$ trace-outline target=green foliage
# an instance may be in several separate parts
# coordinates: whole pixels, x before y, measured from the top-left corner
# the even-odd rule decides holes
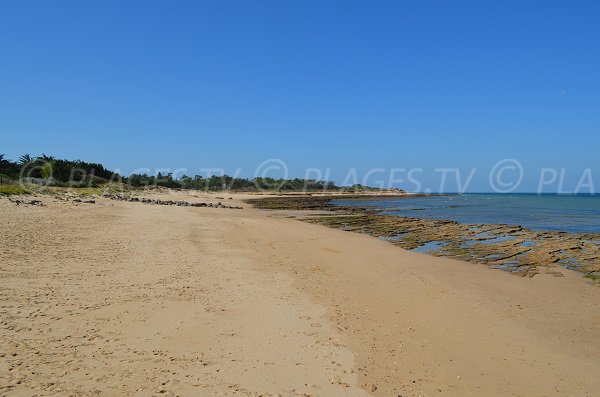
[[[19,157],[19,165],[23,166],[29,164],[30,164],[36,161],[36,158],[27,153]]]
[[[15,195],[28,194],[29,192],[28,190],[24,188],[19,186],[9,185],[0,185],[0,195],[6,196]]]
[[[18,178],[19,172],[19,167],[16,163],[9,161],[11,160],[6,159],[5,155],[1,154],[0,155],[0,174],[2,174],[10,177],[14,179]]]
[[[86,197],[91,196],[98,196],[102,195],[102,190],[99,188],[80,188],[76,191],[78,195]]]
[[[36,178],[51,179],[53,184],[68,186],[97,186],[110,180],[121,179],[120,175],[106,169],[102,164],[96,163],[90,163],[79,160],[74,161],[56,158],[43,154],[38,157],[26,153],[19,157],[18,162],[14,162],[7,159],[4,155],[0,155],[0,174],[3,174],[13,179],[32,178]]]
[[[94,181],[94,177],[104,179],[110,179],[114,176],[113,172],[106,170],[102,164],[84,162],[80,160],[73,161],[65,160],[55,160],[57,159],[48,161],[44,165],[45,168],[49,163],[51,166],[51,175],[46,177],[51,177],[58,181],[67,182],[71,182],[75,184],[86,184],[90,181]]]
[[[43,153],[43,154],[38,157],[37,159],[45,163],[45,162],[49,162],[55,160],[55,157],[53,156],[49,156]]]
[[[343,188],[336,186],[333,182],[310,179],[278,179],[267,177],[259,177],[252,179],[234,177],[227,175],[214,175],[207,177],[196,175],[192,177],[185,175],[180,178],[175,178],[171,173],[164,175],[160,172],[156,175],[138,174],[133,174],[126,178],[105,168],[102,164],[85,162],[80,160],[75,161],[60,159],[44,154],[36,157],[27,153],[20,156],[18,163],[8,160],[4,155],[0,154],[0,172],[5,178],[18,179],[32,178],[32,182],[39,178],[45,184],[49,183],[55,186],[72,187],[97,187],[109,183],[125,184],[129,187],[137,188],[155,186],[178,189],[188,189],[208,191],[232,190],[239,191],[334,191],[342,189],[349,191],[373,190],[360,185],[356,185],[349,188]]]
[[[47,162],[42,166],[41,173],[42,178],[50,178],[52,175],[52,164],[51,162]]]
[[[596,283],[600,283],[600,274],[596,273],[587,273],[589,274],[585,274],[584,277],[587,278],[592,281]]]
[[[133,174],[124,181],[132,187],[160,186],[170,188],[177,188],[210,191],[230,190],[241,191],[255,191],[259,190],[276,191],[313,191],[334,190],[341,189],[332,182],[302,179],[290,179],[258,178],[251,179],[241,178],[237,178],[227,175],[213,175],[207,178],[197,175],[193,177],[185,175],[178,179],[174,178],[171,174],[163,175],[160,173],[155,176],[151,176],[144,174]]]

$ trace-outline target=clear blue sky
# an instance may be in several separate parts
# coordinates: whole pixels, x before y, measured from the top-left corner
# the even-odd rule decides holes
[[[286,162],[291,176],[303,177],[305,167],[332,169],[331,177],[341,183],[350,168],[356,168],[359,178],[370,168],[424,168],[420,178],[434,190],[439,177],[434,168],[460,167],[466,175],[471,168],[479,169],[470,190],[486,190],[487,170],[504,157],[519,159],[526,171],[521,190],[535,190],[539,167],[567,168],[566,181],[576,183],[584,169],[591,168],[598,187],[600,174],[600,2],[594,1],[378,1],[6,1],[0,3],[0,151],[12,159],[25,152],[98,162],[126,173],[139,167],[199,169],[213,167],[252,176],[258,163],[275,157]]]

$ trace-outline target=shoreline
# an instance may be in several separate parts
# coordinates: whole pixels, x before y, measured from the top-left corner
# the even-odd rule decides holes
[[[246,201],[260,208],[273,210],[328,211],[322,214],[297,215],[301,220],[343,230],[362,233],[385,240],[404,249],[481,264],[524,276],[532,277],[539,273],[539,267],[562,267],[579,272],[591,282],[600,285],[600,246],[592,241],[600,241],[600,233],[580,233],[545,230],[532,230],[519,225],[502,224],[464,223],[447,220],[381,214],[379,210],[368,207],[352,206],[330,203],[339,198],[334,196],[305,196],[292,199],[284,197],[253,199]],[[384,200],[390,197],[383,196],[378,198]],[[356,200],[365,199],[356,196]],[[397,198],[408,198],[404,195]]]
[[[596,375],[600,370],[600,289],[582,280],[576,273],[561,268],[561,279],[544,269],[534,278],[516,278],[478,265],[406,251],[370,236],[346,232],[292,219],[299,211],[265,211],[242,204],[250,195],[171,192],[167,195],[144,193],[146,199],[165,202],[213,203],[213,207],[165,205],[95,197],[94,204],[41,196],[42,205],[18,205],[0,198],[3,221],[0,238],[7,243],[0,253],[1,328],[0,389],[4,395],[45,394],[260,396],[274,395],[391,396],[539,396],[558,395],[593,396],[600,393]],[[223,200],[243,211],[216,205]]]

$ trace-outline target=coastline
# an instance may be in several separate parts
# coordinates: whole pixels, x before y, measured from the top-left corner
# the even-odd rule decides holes
[[[24,206],[0,200],[3,217],[2,241],[9,242],[2,251],[2,394],[43,394],[228,395],[452,396],[559,395],[593,396],[600,393],[596,375],[600,370],[600,290],[574,272],[560,268],[561,278],[543,270],[534,278],[519,278],[478,265],[406,251],[364,234],[349,233],[293,219],[300,211],[266,211],[243,204],[253,195],[173,192],[149,197],[162,200],[213,203],[213,207],[166,206],[96,197],[94,204],[38,196],[45,206]],[[243,211],[215,206],[223,200]]]
[[[340,197],[332,196],[306,197],[292,199],[285,197],[277,197],[247,200],[260,208],[275,210],[310,210],[327,212],[304,215],[300,211],[297,215],[301,220],[343,230],[367,234],[387,241],[404,249],[415,250],[433,255],[482,264],[524,276],[532,277],[539,273],[541,268],[562,267],[580,272],[591,282],[600,284],[600,245],[591,242],[600,240],[600,233],[583,233],[531,230],[520,225],[500,224],[464,223],[448,220],[439,220],[414,217],[380,214],[378,210],[369,207],[353,206],[330,203]],[[398,194],[395,198],[416,197]],[[361,200],[366,198],[358,196],[349,199]],[[390,197],[381,196],[377,199],[386,199]]]

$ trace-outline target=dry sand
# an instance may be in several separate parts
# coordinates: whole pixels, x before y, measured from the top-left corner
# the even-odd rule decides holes
[[[525,279],[473,264],[408,252],[377,239],[289,219],[286,214],[251,209],[239,210],[158,206],[98,199],[96,205],[57,202],[45,197],[45,207],[17,206],[0,198],[0,395],[68,395],[337,396],[600,396],[600,289],[566,269]],[[175,199],[206,200],[177,193]],[[240,195],[225,204],[240,204]]]

